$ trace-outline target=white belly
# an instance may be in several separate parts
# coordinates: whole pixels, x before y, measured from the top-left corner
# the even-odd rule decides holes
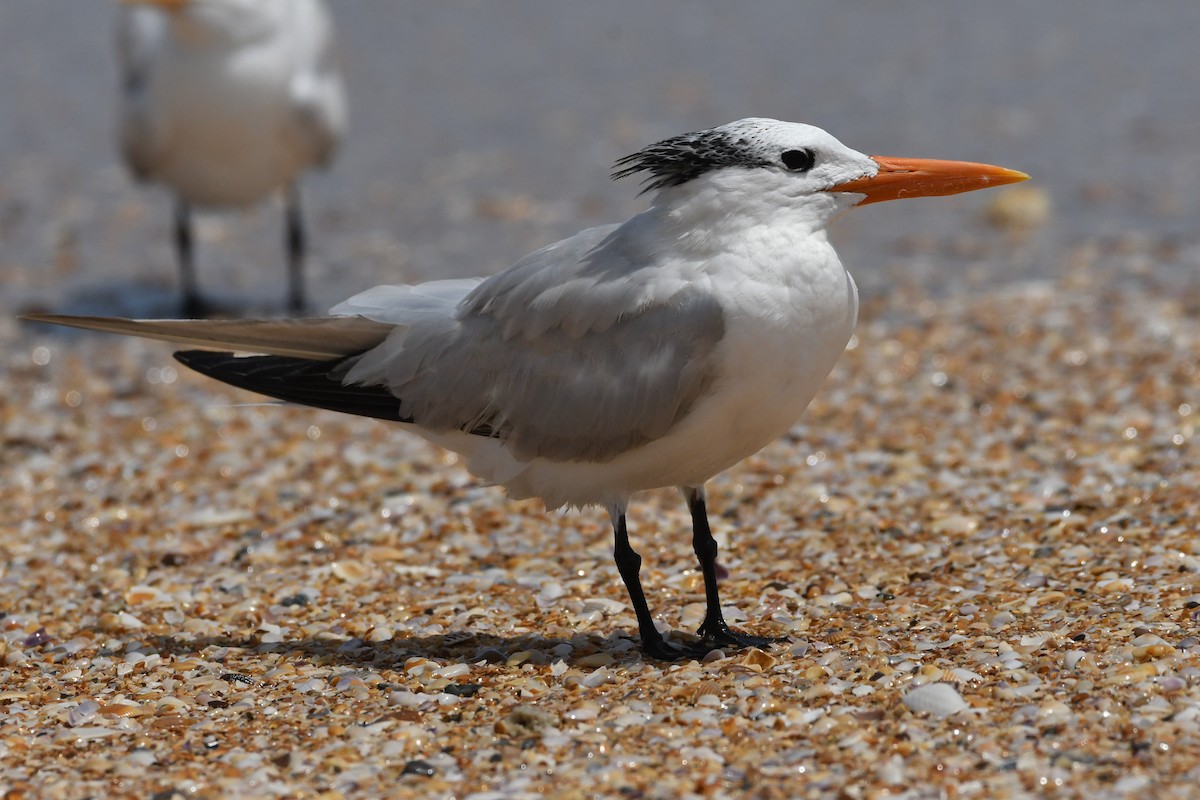
[[[156,103],[157,157],[149,179],[168,185],[189,202],[203,206],[239,206],[257,202],[296,179],[315,157],[289,96],[288,76],[271,66],[233,59],[229,63],[163,64],[152,102]]]

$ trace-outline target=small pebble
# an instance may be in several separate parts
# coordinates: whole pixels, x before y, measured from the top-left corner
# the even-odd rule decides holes
[[[437,774],[437,769],[426,761],[418,760],[411,760],[405,763],[402,774],[409,775],[417,775],[427,777],[431,777]]]

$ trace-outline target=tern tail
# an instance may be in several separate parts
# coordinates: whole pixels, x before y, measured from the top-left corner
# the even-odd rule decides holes
[[[260,320],[138,320],[122,318],[44,314],[22,315],[23,320],[162,340],[195,346],[318,360],[337,359],[361,353],[381,343],[396,326],[355,316]]]

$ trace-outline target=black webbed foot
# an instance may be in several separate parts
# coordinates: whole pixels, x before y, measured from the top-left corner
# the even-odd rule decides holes
[[[684,643],[668,642],[660,636],[656,639],[641,640],[641,650],[644,656],[663,661],[700,660],[714,648],[706,645],[702,642],[688,642]]]
[[[706,620],[699,628],[697,632],[701,638],[700,643],[713,649],[738,649],[752,647],[760,648],[767,647],[773,644],[788,641],[787,637],[771,637],[748,634],[729,627],[722,618],[715,621]]]

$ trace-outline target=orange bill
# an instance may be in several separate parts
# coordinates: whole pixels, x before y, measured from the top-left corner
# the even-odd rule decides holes
[[[879,166],[879,172],[874,176],[852,180],[830,187],[830,191],[862,194],[866,196],[858,205],[890,200],[920,197],[949,195],[1028,180],[1029,176],[1021,172],[987,164],[929,159],[871,156]]]

